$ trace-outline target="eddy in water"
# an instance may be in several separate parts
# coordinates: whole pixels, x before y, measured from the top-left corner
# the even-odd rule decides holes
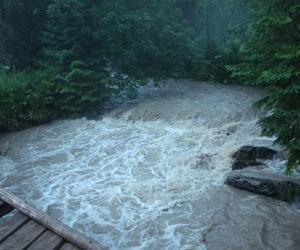
[[[5,152],[0,158],[0,185],[56,218],[96,240],[104,247],[112,249],[204,249],[212,250],[300,249],[300,212],[289,204],[230,188],[223,184],[225,175],[230,172],[231,154],[244,145],[254,145],[269,146],[273,143],[272,139],[260,137],[260,129],[256,121],[263,114],[252,105],[265,94],[259,90],[246,87],[228,86],[187,81],[168,81],[161,84],[160,88],[144,88],[136,101],[125,104],[108,113],[98,121],[84,119],[74,120],[62,120],[21,132],[4,135],[0,138],[0,151]]]

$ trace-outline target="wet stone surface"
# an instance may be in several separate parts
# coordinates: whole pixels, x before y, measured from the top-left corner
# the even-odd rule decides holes
[[[259,166],[264,165],[263,160],[270,160],[275,159],[279,155],[277,151],[268,147],[260,146],[243,146],[243,147],[233,154],[232,157],[234,161],[232,165],[232,170],[238,170],[246,168],[250,166]]]
[[[291,202],[300,199],[300,179],[298,178],[283,176],[278,175],[261,171],[245,170],[237,171],[230,174],[226,177],[225,183],[231,186],[258,194],[267,196],[284,201]]]

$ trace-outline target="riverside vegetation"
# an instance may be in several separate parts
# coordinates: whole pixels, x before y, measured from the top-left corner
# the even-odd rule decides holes
[[[226,83],[253,84],[266,89],[268,94],[259,104],[266,107],[271,111],[261,121],[263,134],[277,137],[276,142],[284,146],[288,153],[287,172],[290,172],[300,164],[300,7],[298,0],[270,0],[259,1],[231,0],[168,0],[164,1],[152,0],[117,0],[107,1],[85,0],[0,0],[0,132],[7,132],[45,123],[57,118],[96,115],[100,113],[104,104],[113,96],[119,95],[125,91],[129,97],[135,97],[135,89],[144,79],[183,78],[215,81]]]

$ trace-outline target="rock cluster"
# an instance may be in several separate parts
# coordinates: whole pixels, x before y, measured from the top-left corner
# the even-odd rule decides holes
[[[267,147],[244,146],[236,152],[231,156],[235,159],[232,165],[232,169],[234,170],[238,170],[243,169],[250,166],[256,166],[263,165],[265,164],[259,160],[270,160],[276,157],[277,157],[277,152],[274,150]]]
[[[300,179],[276,174],[269,173],[265,171],[259,171],[251,167],[265,164],[260,160],[270,160],[275,158],[278,156],[278,152],[272,149],[265,147],[244,146],[233,154],[234,161],[232,165],[232,170],[235,170],[226,177],[225,183],[236,188],[263,195],[276,199],[288,202],[291,202],[300,198]]]

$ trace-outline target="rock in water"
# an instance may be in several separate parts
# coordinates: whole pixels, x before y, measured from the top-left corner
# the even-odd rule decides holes
[[[268,173],[248,170],[242,170],[233,172],[227,176],[225,183],[236,188],[252,192],[258,194],[267,196],[276,199],[288,202],[294,201],[296,199],[300,198],[300,179]]]
[[[256,166],[263,165],[265,164],[257,160],[259,159],[264,160],[270,160],[277,156],[278,154],[276,151],[267,147],[266,147],[244,146],[236,152],[232,156],[235,160],[233,164],[232,165],[232,170],[238,170],[243,169],[250,166]]]

